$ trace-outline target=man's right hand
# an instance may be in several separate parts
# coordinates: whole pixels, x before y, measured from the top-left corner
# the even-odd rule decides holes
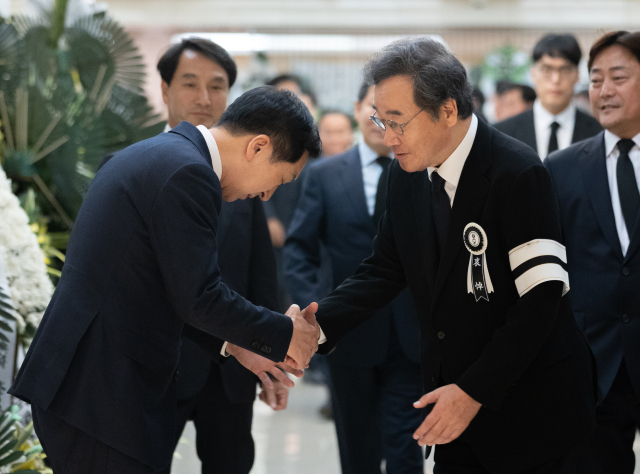
[[[287,354],[288,358],[293,360],[293,366],[298,369],[307,368],[310,360],[317,350],[318,346],[319,328],[315,320],[315,313],[318,308],[317,303],[311,303],[305,310],[301,311],[298,305],[293,304],[285,314],[291,318],[293,322],[293,333]]]

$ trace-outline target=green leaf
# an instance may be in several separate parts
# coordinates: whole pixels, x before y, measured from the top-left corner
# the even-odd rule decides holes
[[[3,458],[4,455],[10,452],[12,452],[17,445],[17,439],[14,439],[8,442],[0,448],[0,463],[5,463],[6,459],[7,458]]]
[[[24,456],[24,452],[20,450],[16,450],[9,454],[4,458],[0,459],[0,465],[8,465],[15,462]]]

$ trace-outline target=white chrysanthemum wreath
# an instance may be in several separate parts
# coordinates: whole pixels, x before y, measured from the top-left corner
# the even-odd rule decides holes
[[[4,247],[7,279],[14,306],[17,311],[17,330],[20,335],[35,333],[31,329],[37,328],[53,293],[53,286],[47,274],[45,260],[36,237],[30,228],[27,215],[21,207],[18,198],[11,192],[11,184],[4,171],[0,166],[0,247]],[[23,343],[27,347],[32,340],[22,337]]]

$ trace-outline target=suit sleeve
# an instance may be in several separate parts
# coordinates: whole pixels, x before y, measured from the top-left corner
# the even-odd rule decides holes
[[[373,253],[358,268],[353,276],[349,278],[319,303],[319,307],[316,317],[327,339],[325,343],[320,345],[318,351],[321,355],[329,353],[346,334],[365,322],[392,301],[407,285],[403,267],[396,249],[392,219],[389,211],[393,197],[393,166],[390,171],[387,183],[388,188],[386,210],[379,224],[377,233],[373,243]]]
[[[518,302],[507,311],[506,324],[494,332],[493,339],[485,348],[482,355],[456,382],[459,387],[477,401],[490,408],[498,409],[511,386],[523,373],[537,356],[554,326],[562,298],[568,289],[568,276],[566,272],[566,253],[562,244],[561,229],[558,204],[549,174],[542,165],[532,165],[521,172],[514,181],[505,204],[502,226],[502,232],[509,251],[509,260],[515,285],[519,295]]]
[[[321,237],[324,233],[326,216],[321,179],[318,168],[310,168],[304,180],[301,195],[290,226],[284,249],[285,275],[293,300],[303,308],[307,306],[312,302],[317,301],[320,294],[321,244]]]
[[[219,183],[210,167],[203,164],[188,164],[176,171],[161,188],[156,198],[148,220],[150,240],[164,283],[168,297],[178,315],[188,325],[278,362],[284,360],[292,336],[293,326],[290,318],[264,308],[255,306],[231,290],[221,281],[216,240],[219,210],[216,206],[215,196],[221,196]]]

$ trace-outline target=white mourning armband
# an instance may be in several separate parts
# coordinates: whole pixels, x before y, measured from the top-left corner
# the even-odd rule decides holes
[[[513,249],[509,253],[510,266],[514,277],[517,290],[521,297],[537,285],[546,281],[557,280],[562,281],[564,285],[562,297],[570,290],[567,269],[566,247],[556,241],[544,239],[537,239],[523,244]]]

